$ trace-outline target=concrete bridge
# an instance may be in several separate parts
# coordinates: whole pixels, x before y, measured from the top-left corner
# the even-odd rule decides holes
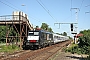
[[[26,14],[20,11],[15,11],[17,12],[13,12],[13,15],[10,15],[0,16],[0,26],[4,26],[2,25],[6,26],[6,45],[7,45],[9,40],[14,40],[18,38],[20,41],[20,47],[21,49],[23,42],[22,44],[23,40],[27,39],[28,32],[29,30],[33,30],[33,27],[31,23],[29,22],[28,17]],[[14,31],[15,30],[18,35],[19,36],[13,36],[15,35],[10,36],[9,34],[13,27]],[[9,29],[8,30],[8,28],[9,28]]]

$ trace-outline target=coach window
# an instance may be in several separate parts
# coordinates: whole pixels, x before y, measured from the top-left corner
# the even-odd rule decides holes
[[[53,36],[51,33],[49,36],[50,41],[51,39],[52,41]]]
[[[58,35],[57,38],[58,40]]]
[[[47,40],[49,40],[49,34],[46,34]]]
[[[57,37],[58,36],[54,36],[55,40]]]

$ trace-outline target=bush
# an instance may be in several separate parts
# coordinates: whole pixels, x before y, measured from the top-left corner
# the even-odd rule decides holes
[[[79,41],[78,39],[79,43],[79,44],[76,45],[74,44],[75,45],[71,44],[73,45],[66,50],[67,51],[73,53],[84,54],[88,54],[89,55],[87,59],[85,60],[90,60],[90,28],[89,30],[85,30],[80,32],[81,33],[85,36],[79,37]]]
[[[79,48],[78,50],[78,45],[77,44],[73,44],[68,48],[66,50],[67,52],[71,52],[73,54],[78,52],[78,53],[82,50]],[[80,50],[79,52],[77,51]]]
[[[64,51],[69,52],[71,52],[73,55],[74,53],[81,54],[85,54],[89,53],[88,49],[90,49],[86,47],[86,46],[81,48],[77,45],[79,44],[72,44],[72,45]]]

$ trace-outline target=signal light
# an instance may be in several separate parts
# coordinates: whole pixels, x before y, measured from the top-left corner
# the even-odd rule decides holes
[[[73,29],[70,30],[73,31]]]
[[[73,31],[73,24],[71,24],[71,31]]]

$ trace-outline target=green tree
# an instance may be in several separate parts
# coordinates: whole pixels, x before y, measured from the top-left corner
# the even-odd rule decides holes
[[[48,24],[44,23],[42,23],[41,27],[42,29],[47,30],[48,28]]]
[[[0,42],[5,42],[6,32],[6,26],[0,26]]]
[[[78,46],[83,50],[81,50],[83,54],[90,54],[90,30],[89,29],[87,30],[81,31],[79,32],[85,35],[81,37],[79,39],[80,44],[79,42]]]
[[[65,32],[64,31],[62,35],[64,36],[67,36],[67,33]]]
[[[41,28],[50,32],[53,32],[51,27],[49,27],[49,25],[45,23],[42,23]]]
[[[6,40],[6,34],[9,30],[8,36],[18,36],[18,35],[14,29],[13,27],[7,26],[7,30],[6,31],[6,26],[0,26],[0,42],[5,42]]]
[[[48,28],[49,33],[50,32],[54,32],[52,30],[52,28]]]

